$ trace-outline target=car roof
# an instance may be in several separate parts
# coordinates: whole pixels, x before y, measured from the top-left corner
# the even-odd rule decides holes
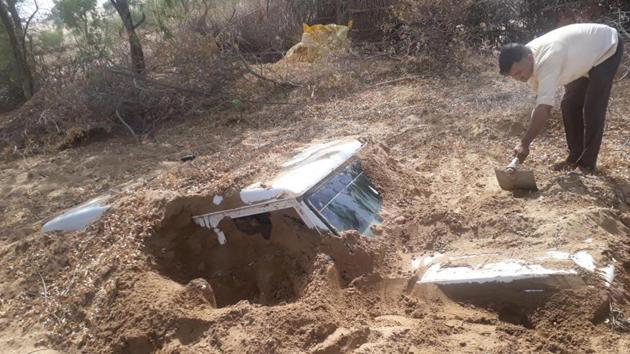
[[[281,169],[277,175],[268,181],[255,183],[241,190],[240,197],[244,204],[252,204],[281,199],[296,198],[301,196],[319,183],[339,167],[352,158],[364,146],[361,142],[353,138],[349,138],[313,145],[303,150],[281,165]]]

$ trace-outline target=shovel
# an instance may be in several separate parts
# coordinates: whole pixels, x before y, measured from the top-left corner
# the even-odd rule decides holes
[[[538,191],[535,180],[533,170],[518,169],[519,161],[516,156],[505,169],[499,169],[495,168],[495,173],[499,184],[502,189],[510,191],[519,190],[523,190]]]

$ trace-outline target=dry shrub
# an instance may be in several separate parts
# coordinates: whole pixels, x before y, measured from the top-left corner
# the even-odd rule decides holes
[[[80,127],[86,130],[94,127],[98,124],[91,115],[85,104],[87,98],[83,91],[83,85],[77,84],[65,86],[61,89],[48,83],[39,90],[34,96],[19,109],[12,113],[9,120],[5,123],[0,131],[0,148],[7,148],[16,153],[25,154],[41,153],[46,147],[57,145],[60,139],[64,139],[67,131],[74,127]]]
[[[289,1],[269,2],[265,1],[247,2],[243,5],[228,28],[236,39],[239,49],[247,53],[255,53],[263,60],[267,61],[280,59],[285,51],[300,40],[302,18],[294,10]]]
[[[20,92],[20,88],[10,83],[4,86],[0,86],[0,113],[7,112],[17,108],[24,99]]]
[[[135,75],[128,69],[127,42],[122,39],[111,45],[107,55],[88,57],[78,56],[76,50],[53,56],[49,55],[39,63],[42,80],[41,89],[34,98],[12,114],[11,119],[3,124],[0,134],[0,147],[23,153],[36,153],[51,148],[66,148],[89,142],[95,129],[108,132],[114,129],[131,132],[137,137],[149,133],[163,121],[175,118],[180,119],[191,113],[207,112],[229,106],[234,99],[242,98],[242,90],[236,82],[252,71],[243,61],[242,52],[282,52],[299,39],[300,20],[295,3],[290,1],[271,2],[257,1],[227,1],[221,4],[224,8],[220,11],[208,7],[208,2],[192,3],[177,16],[167,18],[168,35],[159,36],[159,32],[139,29],[148,70],[145,76]]]
[[[105,129],[98,127],[87,129],[77,127],[73,127],[65,132],[65,135],[55,148],[58,150],[63,150],[72,148],[80,146],[86,144],[95,140],[101,139],[106,137],[108,133]]]
[[[181,28],[174,32],[171,39],[148,44],[149,51],[155,53],[152,57],[152,68],[158,77],[169,77],[173,84],[206,93],[213,93],[228,85],[228,83],[242,72],[240,67],[237,63],[237,58],[234,53],[226,49],[221,50],[217,45],[217,41],[213,35],[196,32]]]
[[[167,16],[168,18],[159,22],[161,31],[167,39],[172,39],[179,32],[196,34],[206,37],[213,37],[220,49],[232,50],[235,45],[244,53],[253,53],[267,61],[278,60],[285,51],[299,39],[303,17],[300,13],[300,4],[306,1],[292,1],[288,0],[276,1],[254,0],[226,0],[221,2],[211,3],[204,0],[194,0],[186,3],[185,10],[176,5]]]
[[[600,1],[590,0],[578,0],[566,2],[552,2],[541,0],[488,0],[484,1],[462,0],[400,0],[392,7],[390,19],[384,26],[388,41],[389,50],[404,57],[407,63],[413,64],[418,68],[433,70],[451,67],[462,68],[461,60],[467,51],[474,53],[489,53],[506,42],[525,42],[556,27],[576,22],[606,22],[618,28],[626,26],[619,21],[610,20],[625,12],[630,4],[617,0]]]
[[[61,79],[47,82],[37,94],[19,110],[14,112],[10,121],[4,125],[0,133],[0,147],[13,146],[24,153],[38,153],[50,148],[61,149],[77,146],[101,137],[103,133],[117,129],[126,134],[131,130],[137,138],[149,133],[164,120],[184,117],[192,112],[217,108],[229,100],[231,81],[241,77],[244,69],[233,54],[219,52],[212,38],[194,33],[179,31],[172,40],[145,44],[148,53],[157,53],[151,57],[151,71],[144,76],[133,74],[127,68],[109,65],[93,66],[84,77],[76,77],[71,81]]]
[[[388,35],[390,50],[407,58],[408,62],[422,68],[429,69],[446,66],[455,63],[454,56],[466,39],[466,28],[462,25],[465,21],[469,12],[475,1],[471,0],[403,0],[392,7],[391,14],[392,20],[385,25],[385,30]]]
[[[279,60],[288,49],[301,40],[302,28],[302,23],[335,23],[336,18],[330,16],[337,10],[332,5],[338,2],[331,0],[282,0],[278,1],[256,0],[236,0],[222,10],[208,16],[206,29],[216,36],[219,46],[223,48],[235,44],[242,52],[254,55],[257,59],[267,62]],[[194,22],[197,28],[201,27],[198,20]]]
[[[401,0],[392,7],[389,22],[384,25],[390,48],[394,53],[407,57],[408,62],[424,69],[437,70],[452,67],[462,69],[462,59],[472,53],[487,53],[506,41],[522,41],[531,37],[536,30],[541,30],[540,21],[543,16],[540,10],[545,2],[534,0],[518,0],[514,1],[498,0],[479,1],[469,0]]]
[[[43,87],[30,102],[14,113],[11,120],[0,129],[0,149],[9,146],[23,153],[37,153],[49,149],[63,149],[86,143],[94,138],[93,130],[110,132],[115,129],[125,134],[132,134],[139,139],[145,134],[149,134],[164,121],[171,119],[180,119],[191,114],[207,113],[228,107],[261,89],[260,84],[267,86],[273,81],[256,80],[252,74],[246,77],[253,83],[244,85],[245,74],[255,72],[244,61],[243,54],[239,51],[242,32],[256,34],[253,27],[249,28],[246,19],[240,20],[241,26],[237,26],[238,36],[231,32],[230,25],[211,32],[212,22],[200,19],[207,14],[203,11],[188,19],[172,23],[169,36],[161,37],[148,32],[142,34],[147,68],[147,75],[138,75],[114,63],[127,63],[122,40],[118,46],[113,46],[113,58],[86,63],[79,67],[73,58],[59,60],[46,66],[48,75]],[[270,9],[267,14],[283,14]],[[269,93],[275,92],[267,87],[263,91]],[[273,27],[270,21],[265,26]],[[72,72],[72,67],[81,69]]]

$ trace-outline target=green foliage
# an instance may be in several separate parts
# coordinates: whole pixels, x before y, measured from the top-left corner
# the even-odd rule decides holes
[[[52,10],[52,15],[58,24],[62,24],[74,32],[84,37],[89,42],[94,40],[94,34],[98,32],[101,21],[100,15],[97,11],[97,0],[54,0],[55,5]]]
[[[88,65],[96,61],[108,60],[111,55],[111,47],[113,40],[108,20],[98,8],[97,0],[54,0],[55,4],[52,11],[52,17],[56,22],[59,27],[64,26],[72,32],[76,40],[76,45],[78,50],[77,61],[78,65]]]
[[[238,109],[242,108],[243,104],[241,100],[239,99],[233,99],[232,101],[231,99],[231,103],[234,108]]]
[[[186,18],[186,12],[182,4],[186,4],[186,2],[176,2],[173,0],[150,0],[146,3],[149,10],[149,20],[162,35],[166,39],[171,39],[175,38],[171,29],[173,23],[180,22]]]
[[[35,39],[37,46],[40,50],[47,51],[53,50],[62,46],[64,41],[63,31],[59,29],[55,30],[45,30],[38,33]]]

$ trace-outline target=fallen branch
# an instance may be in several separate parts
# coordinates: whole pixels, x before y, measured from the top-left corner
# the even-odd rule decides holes
[[[174,85],[163,83],[156,80],[141,76],[131,72],[121,70],[111,69],[109,70],[114,74],[130,77],[134,79],[144,81],[155,85],[160,86],[171,89],[189,93],[211,97],[217,94],[193,89],[191,89],[182,87]]]
[[[49,348],[42,348],[38,349],[31,351],[25,354],[30,354],[38,352],[48,350],[52,350]]]
[[[239,101],[246,103],[260,104],[273,105],[297,105],[297,103],[289,102],[283,102],[267,101],[247,100],[243,99],[239,99]]]
[[[421,78],[421,76],[406,76],[408,77],[404,77],[396,79],[386,81],[377,83],[373,85],[372,86],[372,87],[376,87],[391,84],[396,83],[401,81],[417,79]]]
[[[48,296],[47,287],[45,282],[41,274],[42,273],[37,272],[37,273],[40,278],[43,288],[43,295],[46,302],[48,302]]]
[[[120,103],[116,106],[115,113],[118,118],[125,126],[131,133],[134,137],[138,143],[140,143],[140,139],[139,138],[132,128],[122,117],[119,112]]]
[[[270,82],[276,85],[278,85],[284,87],[288,86],[293,87],[301,87],[300,85],[287,81],[285,81],[281,82],[267,77],[260,74],[254,71],[238,49],[239,48],[234,48],[236,53],[240,60],[243,64],[246,71],[258,78],[262,80]]]
[[[610,315],[609,319],[611,327],[619,331],[626,332],[630,331],[630,319],[626,319],[622,311],[616,308],[615,307],[612,300],[610,300],[609,305],[609,311]]]

